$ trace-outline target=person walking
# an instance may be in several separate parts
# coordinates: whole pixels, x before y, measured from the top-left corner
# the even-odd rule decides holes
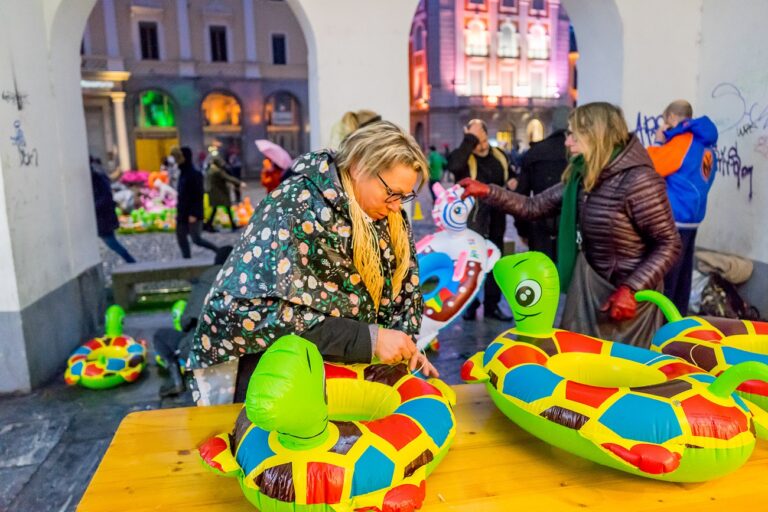
[[[449,154],[448,167],[458,181],[468,177],[482,183],[505,187],[510,177],[509,163],[506,156],[500,149],[489,146],[487,125],[481,119],[473,119],[464,127],[464,137],[459,147]],[[506,214],[488,203],[478,202],[471,212],[468,227],[495,244],[503,254],[506,225]],[[499,303],[501,299],[501,291],[494,279],[486,279],[484,287],[484,317],[508,322],[513,318],[501,310]],[[476,299],[463,313],[464,320],[475,320],[480,301]]]
[[[189,242],[189,236],[195,245],[214,251],[218,250],[217,246],[205,239],[201,236],[204,213],[204,178],[201,172],[195,168],[191,149],[185,146],[180,149],[179,154],[174,157],[179,163],[178,195],[176,237],[183,258],[187,259],[191,258],[191,250]]]
[[[708,194],[717,173],[715,155],[718,132],[714,123],[706,116],[693,119],[693,108],[687,100],[678,100],[669,104],[662,114],[663,122],[656,133],[656,146],[650,147],[648,151],[657,173],[665,178],[670,203],[683,246],[682,255],[665,277],[665,295],[672,300],[682,315],[687,316],[690,297],[696,234],[698,227],[705,217]]]
[[[217,154],[212,156],[206,175],[211,209],[210,217],[205,222],[204,229],[210,232],[214,232],[213,224],[218,208],[223,206],[229,218],[232,231],[238,230],[231,211],[231,200],[229,186],[230,184],[241,188],[245,188],[245,183],[231,176],[226,170],[226,165],[221,156]]]
[[[112,195],[110,179],[102,169],[97,159],[93,157],[89,157],[90,161],[90,172],[93,192],[98,234],[107,247],[116,253],[127,263],[136,263],[135,259],[116,237],[114,232],[119,226],[119,222],[116,211],[116,205]]]

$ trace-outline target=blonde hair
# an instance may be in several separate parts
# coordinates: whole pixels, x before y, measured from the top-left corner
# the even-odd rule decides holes
[[[373,223],[369,222],[354,193],[353,180],[350,172],[353,167],[360,170],[362,177],[374,176],[396,165],[403,165],[411,168],[420,175],[419,191],[428,178],[429,168],[421,149],[413,138],[391,122],[376,122],[357,130],[343,140],[335,159],[342,185],[349,198],[349,209],[352,225],[353,261],[378,311],[381,301],[385,278],[382,271],[381,250]],[[396,266],[392,279],[392,297],[396,297],[400,292],[411,262],[410,239],[402,212],[390,212],[387,217],[390,239],[396,262]]]
[[[338,148],[343,140],[350,134],[356,130],[367,125],[381,120],[381,116],[375,112],[370,110],[362,109],[355,112],[350,111],[346,112],[338,122],[334,124],[331,130],[331,137],[330,148]]]
[[[584,188],[586,192],[590,192],[594,187],[601,172],[610,162],[615,147],[624,145],[628,142],[629,134],[625,119],[620,108],[606,102],[594,102],[576,108],[569,116],[570,129],[581,145],[585,163]],[[563,181],[567,182],[572,172],[572,164],[569,164],[563,175]]]

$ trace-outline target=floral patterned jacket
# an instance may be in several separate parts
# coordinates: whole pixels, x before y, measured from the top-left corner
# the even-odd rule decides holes
[[[344,318],[359,322],[367,330],[369,325],[378,325],[414,335],[420,330],[422,317],[422,301],[414,246],[411,235],[411,264],[399,295],[392,298],[391,277],[395,269],[395,258],[391,248],[386,218],[375,223],[381,250],[382,271],[386,277],[380,306],[378,312],[353,263],[352,246],[352,229],[348,206],[348,198],[342,187],[330,151],[304,154],[292,167],[298,174],[274,190],[259,204],[241,238],[219,273],[207,297],[198,324],[189,361],[190,368],[206,367],[250,353],[262,351],[281,336],[291,333],[301,334],[331,318]],[[369,343],[366,359],[370,360],[371,348]]]

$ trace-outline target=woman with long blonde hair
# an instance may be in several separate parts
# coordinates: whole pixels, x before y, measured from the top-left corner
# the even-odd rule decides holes
[[[558,240],[558,268],[562,289],[568,292],[562,323],[563,328],[603,338],[647,347],[663,319],[659,310],[650,304],[637,305],[633,292],[645,289],[662,289],[664,276],[679,256],[681,244],[673,218],[664,181],[655,171],[647,152],[635,135],[630,135],[621,110],[610,103],[596,102],[577,107],[570,115],[566,146],[572,158],[561,181],[533,198],[467,179],[460,182],[465,192],[510,214],[530,221],[561,212]]]
[[[314,342],[326,360],[350,363],[369,362],[375,357],[386,364],[408,361],[412,370],[419,366],[426,375],[438,375],[433,366],[418,352],[412,338],[421,328],[422,304],[413,238],[401,204],[412,200],[428,177],[428,164],[414,139],[393,123],[377,121],[347,135],[336,152],[326,150],[302,155],[291,167],[296,175],[280,185],[259,204],[240,240],[212,287],[201,315],[190,358],[198,386],[196,400],[202,404],[231,401],[231,389],[247,383],[254,357],[283,335],[296,333]],[[228,366],[230,378],[227,384],[213,383],[211,368],[216,368],[219,375]],[[238,358],[242,362],[237,379],[231,376],[238,367]]]

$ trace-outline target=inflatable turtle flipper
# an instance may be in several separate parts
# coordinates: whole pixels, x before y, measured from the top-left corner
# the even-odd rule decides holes
[[[489,375],[485,372],[483,360],[485,353],[483,352],[478,352],[468,359],[461,367],[460,376],[463,381],[467,383],[484,383],[489,381],[490,379]]]
[[[199,447],[199,452],[204,466],[214,472],[221,475],[229,477],[240,476],[243,471],[234,456],[231,447],[229,434],[221,434],[209,439]]]

